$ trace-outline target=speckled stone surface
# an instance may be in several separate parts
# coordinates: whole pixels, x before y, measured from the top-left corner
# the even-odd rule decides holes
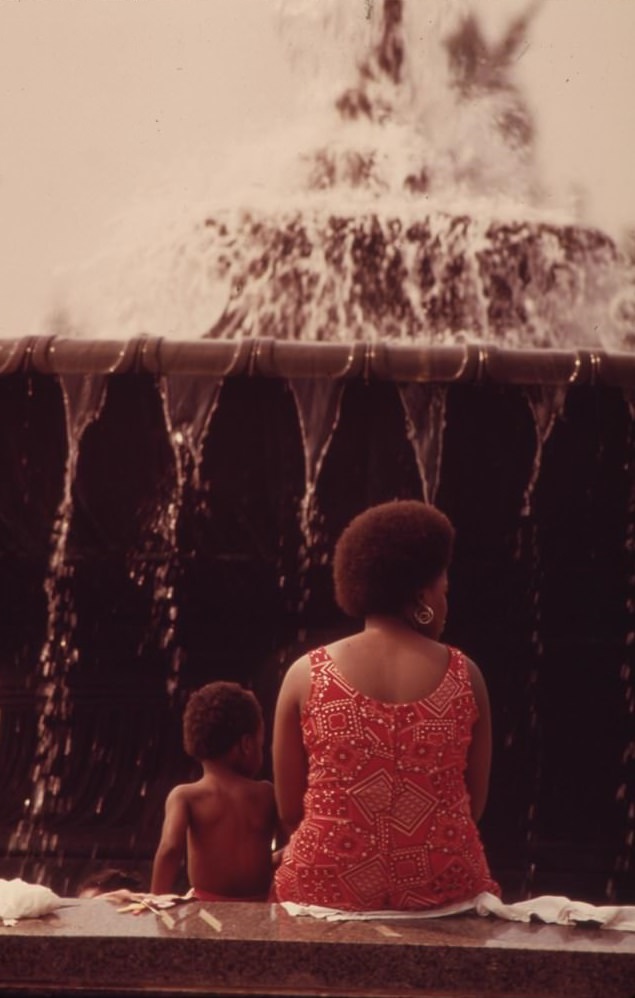
[[[462,998],[493,995],[508,998],[632,998],[635,994],[635,932],[513,923],[469,914],[422,921],[327,922],[306,918],[295,918],[277,905],[189,902],[168,910],[174,921],[172,928],[153,913],[121,914],[110,900],[98,899],[72,901],[52,915],[0,929],[0,995],[137,995],[219,995],[234,994],[322,996],[391,996],[414,995]],[[200,913],[209,913],[221,924],[214,928]]]

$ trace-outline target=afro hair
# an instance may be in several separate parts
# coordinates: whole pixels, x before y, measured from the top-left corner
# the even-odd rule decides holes
[[[335,547],[333,566],[335,597],[340,608],[351,617],[362,618],[372,614],[399,614],[415,596],[418,590],[435,582],[450,565],[455,533],[450,520],[436,507],[418,500],[396,500],[368,508],[352,520],[339,537]]]
[[[221,757],[233,747],[243,736],[256,734],[263,723],[262,709],[253,693],[234,682],[218,681],[205,685],[191,694],[185,709],[183,719],[183,742],[186,753],[199,761]]]

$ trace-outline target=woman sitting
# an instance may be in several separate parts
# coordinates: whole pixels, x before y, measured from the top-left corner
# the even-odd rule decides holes
[[[282,683],[276,708],[273,739],[274,783],[280,818],[290,838],[275,876],[276,900],[353,910],[418,910],[469,900],[483,891],[501,894],[491,875],[476,825],[486,804],[491,756],[490,708],[486,686],[479,668],[460,651],[440,642],[447,611],[447,577],[455,531],[447,517],[432,505],[404,499],[372,507],[353,519],[336,544],[333,566],[336,602],[350,617],[364,619],[364,630],[304,655],[290,667]]]

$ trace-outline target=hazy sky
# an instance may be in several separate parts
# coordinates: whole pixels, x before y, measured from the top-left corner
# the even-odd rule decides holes
[[[34,333],[57,265],[82,259],[97,249],[110,219],[165,178],[179,174],[180,192],[187,199],[188,179],[249,132],[283,127],[294,110],[294,81],[275,27],[276,0],[0,0],[0,337]],[[618,231],[623,224],[635,224],[635,116],[631,108],[635,86],[635,0],[545,0],[518,68],[540,125],[539,151],[547,178],[563,190],[575,180],[586,189],[590,221]],[[493,34],[523,0],[475,0]],[[339,0],[343,3],[365,5],[365,0]]]

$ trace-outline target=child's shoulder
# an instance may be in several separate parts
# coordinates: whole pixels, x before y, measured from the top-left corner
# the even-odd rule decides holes
[[[273,783],[269,780],[263,779],[256,779],[252,781],[253,791],[255,798],[259,800],[265,807],[275,806],[275,796]]]
[[[220,790],[219,782],[216,778],[206,774],[202,777],[187,783],[178,784],[172,788],[167,798],[185,802],[204,795],[214,794]]]
[[[269,780],[264,779],[253,781],[255,790],[255,794],[252,800],[255,803],[256,809],[266,824],[267,828],[271,828],[275,826],[277,819],[277,808],[273,783]]]

